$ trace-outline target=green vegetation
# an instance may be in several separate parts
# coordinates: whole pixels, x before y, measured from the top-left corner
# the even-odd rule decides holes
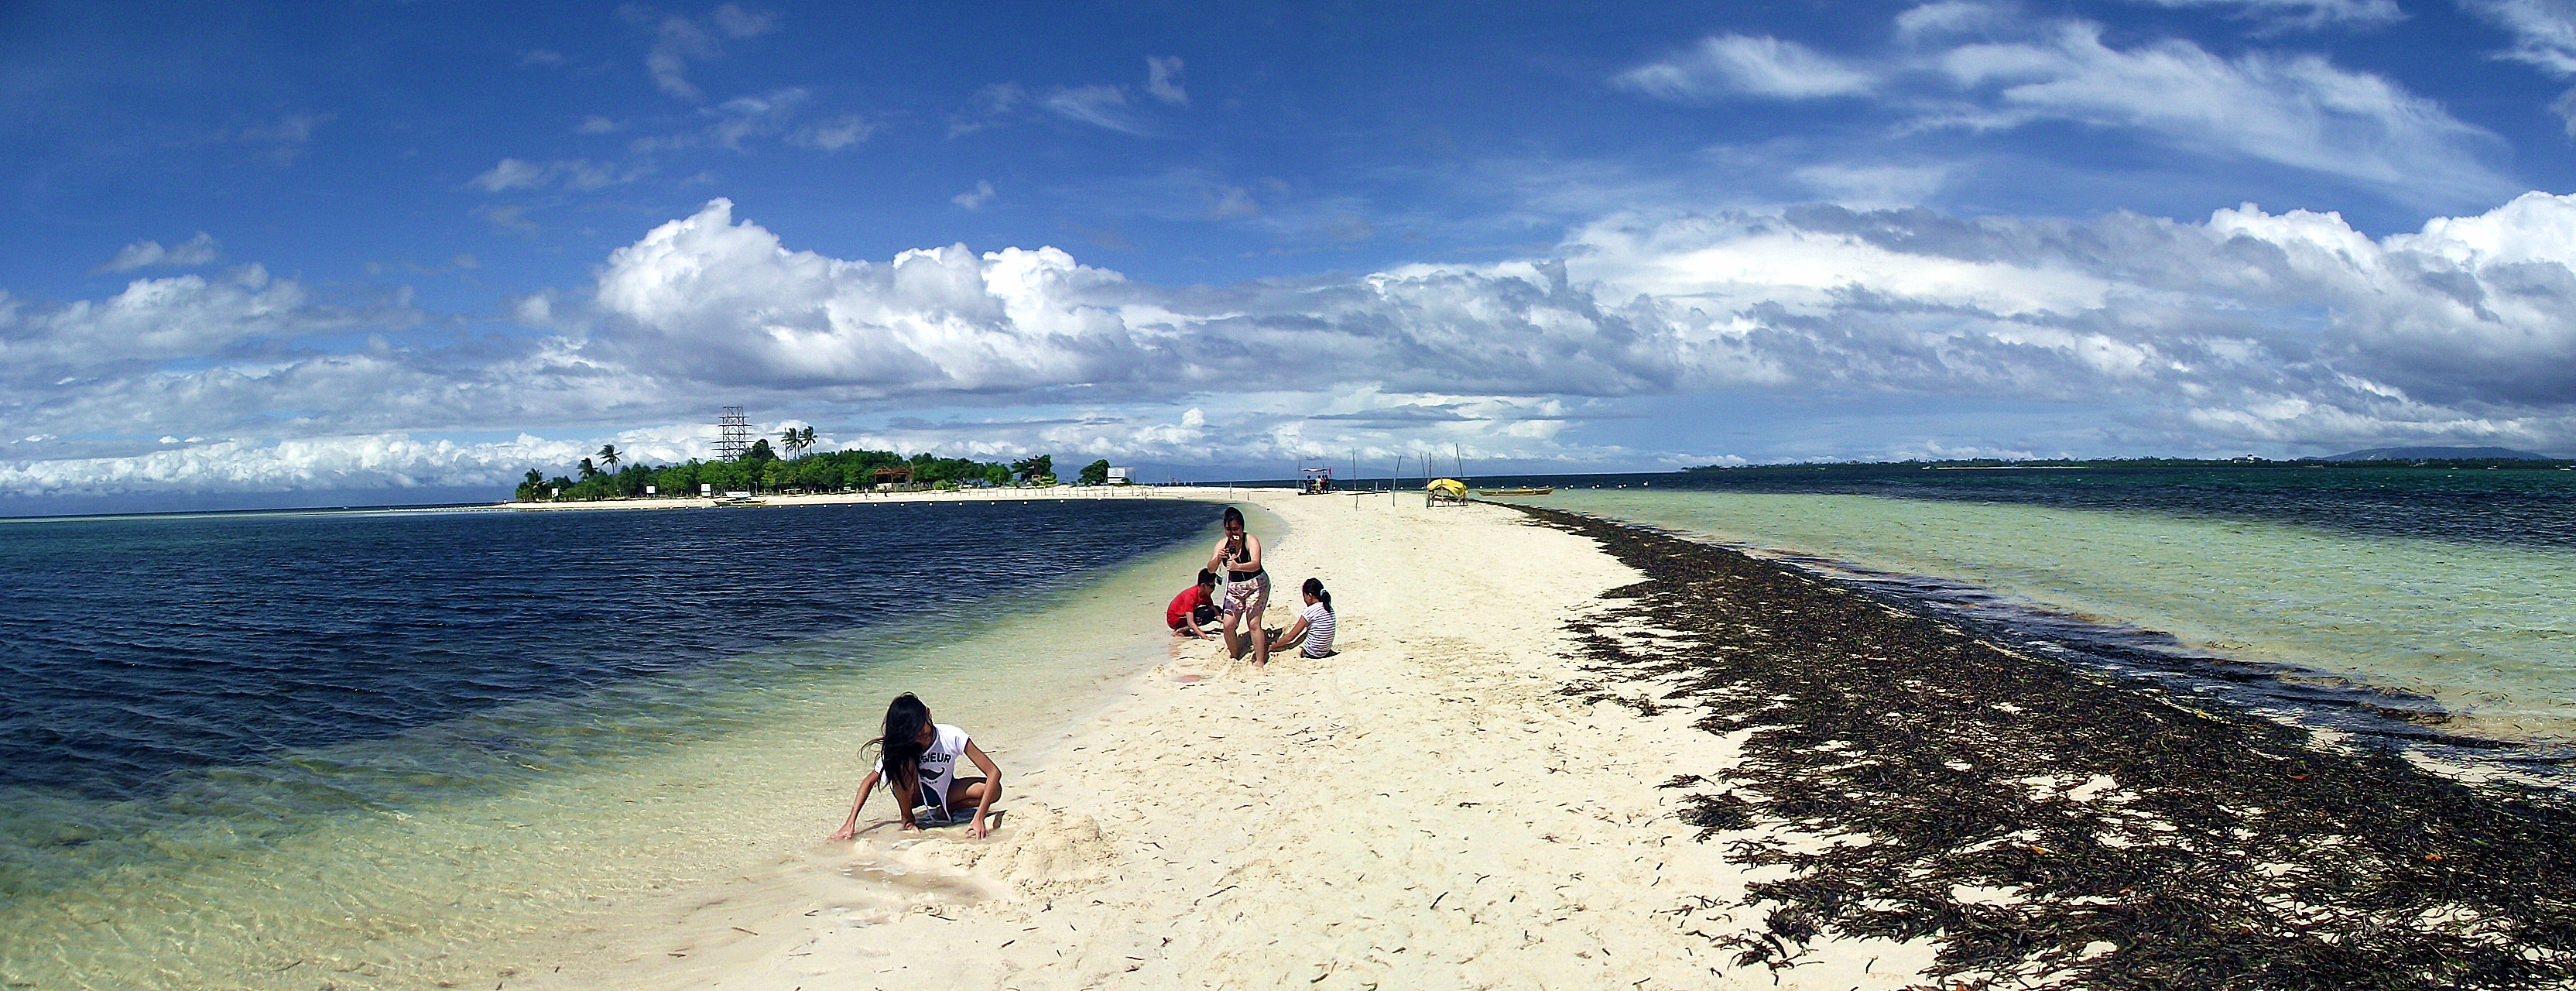
[[[1077,485],[1106,485],[1111,465],[1107,459],[1100,459],[1084,467],[1078,475]]]
[[[592,458],[585,458],[574,468],[575,476],[546,478],[541,470],[531,469],[516,490],[516,501],[569,501],[644,497],[648,485],[661,497],[693,497],[706,485],[714,492],[745,491],[766,493],[874,490],[881,481],[911,490],[1010,485],[1015,478],[1037,485],[1054,485],[1051,457],[1041,456],[1008,465],[920,454],[907,458],[892,452],[859,450],[809,454],[780,459],[764,437],[736,461],[700,461],[660,467],[630,463],[612,446],[605,446]],[[804,452],[815,443],[810,428],[800,428],[779,439],[790,452]]]

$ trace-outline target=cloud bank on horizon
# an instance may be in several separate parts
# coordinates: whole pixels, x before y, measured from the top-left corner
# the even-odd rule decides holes
[[[98,497],[495,486],[613,443],[651,462],[709,454],[715,406],[747,404],[765,427],[815,425],[827,443],[978,457],[1104,457],[1179,476],[1282,475],[1297,463],[1463,450],[1474,463],[1537,470],[1635,470],[1714,462],[1975,455],[2316,454],[2387,445],[2480,444],[2576,452],[2576,204],[2564,151],[2576,128],[2576,8],[2534,0],[2419,7],[2380,0],[2170,0],[2043,17],[2008,4],[1949,1],[1889,8],[1876,24],[1707,23],[1646,11],[1579,45],[1524,26],[1456,23],[1520,65],[1424,43],[1417,76],[1312,60],[1361,25],[1321,22],[1264,45],[1220,43],[1223,10],[1139,34],[1114,65],[1038,28],[930,77],[797,48],[852,39],[828,8],[573,11],[456,68],[530,93],[499,120],[424,136],[428,112],[359,88],[332,105],[322,78],[256,112],[150,103],[80,107],[0,125],[71,150],[10,152],[33,220],[0,237],[0,495]],[[147,168],[73,111],[180,133],[178,179],[113,202],[79,195],[90,174]],[[411,182],[450,219],[290,190]],[[9,55],[21,93],[58,92],[92,69],[21,47]],[[2453,64],[2402,55],[2393,24],[2462,48]],[[889,46],[954,27],[927,12],[877,29]],[[275,194],[255,203],[197,195],[221,178]],[[393,36],[442,12],[363,11]],[[77,55],[87,34],[64,12],[47,39]],[[254,37],[207,43],[291,48],[310,39]]]

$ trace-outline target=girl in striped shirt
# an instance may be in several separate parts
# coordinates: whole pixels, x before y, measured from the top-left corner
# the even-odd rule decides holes
[[[1309,658],[1323,658],[1331,655],[1336,622],[1330,595],[1319,579],[1309,578],[1303,583],[1301,591],[1306,607],[1295,622],[1282,633],[1269,638],[1274,652],[1296,648],[1301,656]]]

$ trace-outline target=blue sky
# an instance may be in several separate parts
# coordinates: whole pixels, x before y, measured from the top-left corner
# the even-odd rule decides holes
[[[1398,11],[1295,5],[1048,6],[319,4],[171,9],[35,3],[1,9],[0,510],[486,491],[611,441],[657,461],[706,453],[717,406],[740,402],[764,428],[813,425],[829,445],[1135,463],[1146,477],[1278,476],[1309,460],[1459,449],[1496,469],[1649,470],[1713,462],[1963,455],[2316,454],[2391,444],[2491,444],[2576,453],[2576,165],[2576,5],[2557,0],[1749,5],[1418,5]]]

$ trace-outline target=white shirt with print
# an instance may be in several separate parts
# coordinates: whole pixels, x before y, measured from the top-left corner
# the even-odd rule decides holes
[[[957,762],[962,758],[971,740],[969,734],[959,727],[948,724],[935,724],[935,740],[920,758],[919,779],[922,787],[921,802],[942,809],[946,809],[946,796],[953,780]],[[884,765],[881,758],[876,767],[879,778],[885,779]]]

